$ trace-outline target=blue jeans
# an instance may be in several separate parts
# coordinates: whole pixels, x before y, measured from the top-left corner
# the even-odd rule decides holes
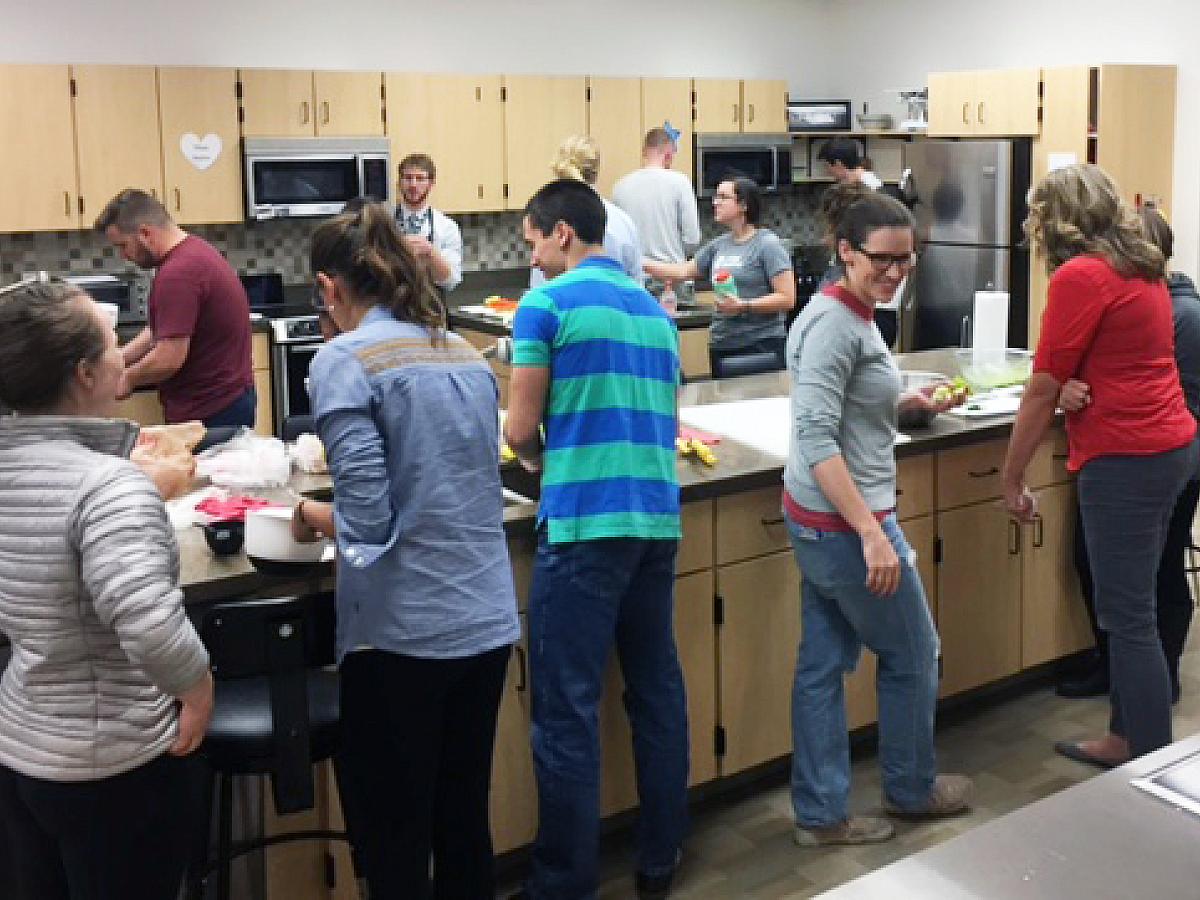
[[[598,708],[606,665],[615,642],[625,683],[624,703],[631,724],[641,812],[637,837],[639,871],[655,877],[673,869],[686,827],[686,795],[689,749],[684,685],[672,628],[676,540],[608,539],[549,545],[543,528],[539,537],[528,610],[532,700],[532,745],[539,800],[539,827],[527,891],[535,900],[582,900],[596,895],[599,824],[599,753]]]
[[[850,777],[849,745],[844,700],[843,675],[854,670],[864,644],[878,656],[879,753],[885,797],[902,809],[920,810],[928,800],[936,773],[933,737],[939,643],[915,564],[916,557],[892,514],[881,524],[901,561],[902,573],[898,591],[886,599],[870,592],[866,586],[866,567],[860,538],[855,533],[822,531],[787,520],[794,552],[802,577],[802,635],[794,681],[792,714],[793,736],[792,798],[796,821],[804,827],[826,827],[846,820]]]
[[[1078,492],[1099,627],[1107,633],[1111,690],[1110,732],[1127,738],[1133,756],[1140,756],[1171,743],[1171,690],[1168,667],[1157,625],[1156,598],[1157,574],[1176,498],[1197,469],[1197,445],[1195,441],[1180,449],[1147,456],[1101,456],[1087,461],[1078,474]]]
[[[255,387],[250,387],[226,407],[204,418],[203,423],[207,428],[228,427],[243,427],[254,429],[257,406],[257,396]]]

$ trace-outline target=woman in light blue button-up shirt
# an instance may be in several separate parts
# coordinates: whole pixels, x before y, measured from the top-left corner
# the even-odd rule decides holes
[[[339,552],[337,586],[337,645],[342,677],[343,770],[349,826],[374,897],[492,896],[492,851],[488,820],[488,794],[496,716],[511,645],[520,635],[503,523],[498,461],[498,390],[493,373],[476,350],[447,330],[439,298],[384,207],[370,204],[326,222],[313,234],[311,265],[328,313],[343,332],[318,352],[309,371],[312,407],[335,487],[333,504],[304,501],[296,509],[294,529],[302,539],[318,532],[335,535]]]

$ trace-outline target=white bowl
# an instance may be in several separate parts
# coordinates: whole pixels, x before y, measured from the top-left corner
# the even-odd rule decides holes
[[[245,533],[244,548],[247,556],[254,560],[287,563],[317,563],[322,559],[329,542],[325,540],[309,543],[302,543],[295,540],[291,532],[292,509],[279,507],[266,508],[247,510],[245,517]]]

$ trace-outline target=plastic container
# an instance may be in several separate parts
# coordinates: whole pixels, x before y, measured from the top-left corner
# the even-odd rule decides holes
[[[722,297],[735,300],[739,299],[739,295],[735,279],[729,271],[724,269],[720,269],[715,272],[712,278],[712,286],[715,294],[720,298]]]
[[[951,379],[941,373],[922,371],[902,371],[901,375],[902,381],[902,394],[920,390],[932,386],[949,383]],[[905,429],[927,427],[937,415],[933,410],[925,409],[903,409],[898,412],[897,420],[898,428]]]
[[[1032,373],[1033,354],[1029,351],[1018,349],[994,350],[982,350],[962,349],[954,352],[962,376],[975,394],[982,393],[999,388],[1026,384]]]

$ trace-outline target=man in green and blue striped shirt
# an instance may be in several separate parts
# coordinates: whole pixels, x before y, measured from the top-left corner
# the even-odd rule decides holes
[[[590,896],[595,892],[599,810],[599,745],[597,711],[607,659],[615,641],[626,685],[626,705],[632,726],[641,805],[637,881],[640,898],[667,896],[685,830],[688,739],[684,690],[672,629],[675,558],[681,533],[675,448],[676,394],[680,371],[677,329],[655,300],[602,251],[605,211],[599,196],[587,185],[570,179],[547,184],[529,201],[523,225],[532,261],[550,280],[524,297],[513,320],[514,350],[506,438],[525,466],[542,472],[537,553],[529,604],[534,764],[538,780],[540,823],[526,895],[532,899]]]

